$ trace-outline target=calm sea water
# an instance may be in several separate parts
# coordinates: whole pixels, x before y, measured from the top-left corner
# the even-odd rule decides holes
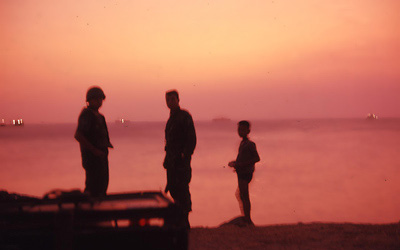
[[[250,187],[253,221],[259,225],[320,221],[328,222],[381,223],[397,222],[400,218],[400,119],[384,119],[370,122],[360,119],[348,120],[304,120],[262,121],[254,122],[250,136],[256,143],[262,161],[256,164],[256,171]],[[0,127],[0,188],[12,192],[40,196],[53,189],[59,188],[63,189],[84,188],[84,172],[82,168],[78,143],[72,138],[77,124],[37,125],[27,125],[23,127]],[[236,177],[232,170],[226,166],[228,162],[235,159],[240,139],[236,132],[236,124],[232,122],[195,122],[198,142],[192,162],[193,176],[190,188],[192,193],[193,209],[190,219],[193,226],[216,226],[240,214],[235,194],[237,183]],[[165,172],[162,166],[164,154],[164,122],[143,123],[137,122],[125,127],[114,124],[109,125],[110,136],[115,149],[110,151],[110,179],[109,192],[128,192],[142,190],[163,190],[165,183]]]

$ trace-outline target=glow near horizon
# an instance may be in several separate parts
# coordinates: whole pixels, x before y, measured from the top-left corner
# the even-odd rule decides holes
[[[301,1],[155,1],[36,1],[1,1],[1,23],[0,100],[0,118],[12,119],[21,118],[28,122],[75,122],[84,102],[85,91],[92,85],[99,85],[105,90],[107,98],[102,110],[109,121],[119,118],[134,120],[165,120],[169,114],[164,101],[164,91],[174,88],[181,93],[181,107],[189,109],[195,119],[210,119],[217,116],[225,116],[235,119],[338,117],[362,117],[372,111],[381,117],[399,116],[400,40],[398,29],[400,20],[396,10],[400,9],[400,2],[393,0],[378,1],[342,0],[333,2],[312,0]]]

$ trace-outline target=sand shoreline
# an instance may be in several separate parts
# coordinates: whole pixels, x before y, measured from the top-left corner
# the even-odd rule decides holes
[[[235,225],[229,225],[213,228],[206,228],[200,227],[192,228],[189,234],[189,250],[218,249],[250,249],[254,250],[269,249],[396,249],[400,249],[400,223],[382,224],[364,224],[342,223],[319,223],[303,223],[283,225],[273,225],[250,227],[239,227]]]

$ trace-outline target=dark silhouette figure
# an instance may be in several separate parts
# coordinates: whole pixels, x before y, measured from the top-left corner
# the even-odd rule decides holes
[[[244,220],[246,224],[251,225],[255,224],[252,222],[250,214],[251,206],[249,195],[249,183],[251,182],[255,168],[255,163],[260,161],[260,158],[256,148],[256,144],[249,140],[248,136],[250,132],[250,123],[247,121],[240,121],[238,124],[238,133],[242,140],[240,144],[236,161],[229,162],[228,166],[233,167],[237,174],[238,182],[238,186],[237,195],[240,207],[244,216]]]
[[[189,213],[192,209],[191,196],[189,189],[189,184],[191,180],[192,171],[191,166],[191,157],[194,151],[196,144],[196,136],[195,129],[192,117],[187,111],[181,109],[179,103],[179,93],[175,90],[166,92],[166,103],[170,111],[170,116],[167,122],[165,130],[165,148],[166,154],[163,165],[167,172],[167,184],[165,189],[165,193],[169,191],[176,204],[181,208],[183,213],[182,218],[182,223],[189,228],[190,228],[188,217]]]
[[[105,117],[98,111],[102,104],[106,96],[100,87],[92,87],[87,91],[86,98],[87,106],[82,111],[79,116],[77,129],[75,135],[75,140],[79,141],[82,159],[82,165],[86,173],[85,190],[84,192],[94,196],[105,196],[108,187],[109,179],[108,154],[108,148],[114,148],[110,142],[109,135],[106,123]]]

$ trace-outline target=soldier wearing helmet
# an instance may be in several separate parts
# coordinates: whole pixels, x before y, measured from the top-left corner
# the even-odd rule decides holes
[[[90,88],[87,92],[86,97],[87,106],[81,112],[78,119],[78,124],[75,135],[75,139],[79,141],[82,159],[82,165],[85,170],[86,175],[85,186],[85,193],[95,196],[105,196],[108,187],[109,179],[108,156],[108,148],[113,148],[112,143],[111,145],[105,118],[99,111],[99,109],[102,105],[106,95],[100,87],[95,86]]]

